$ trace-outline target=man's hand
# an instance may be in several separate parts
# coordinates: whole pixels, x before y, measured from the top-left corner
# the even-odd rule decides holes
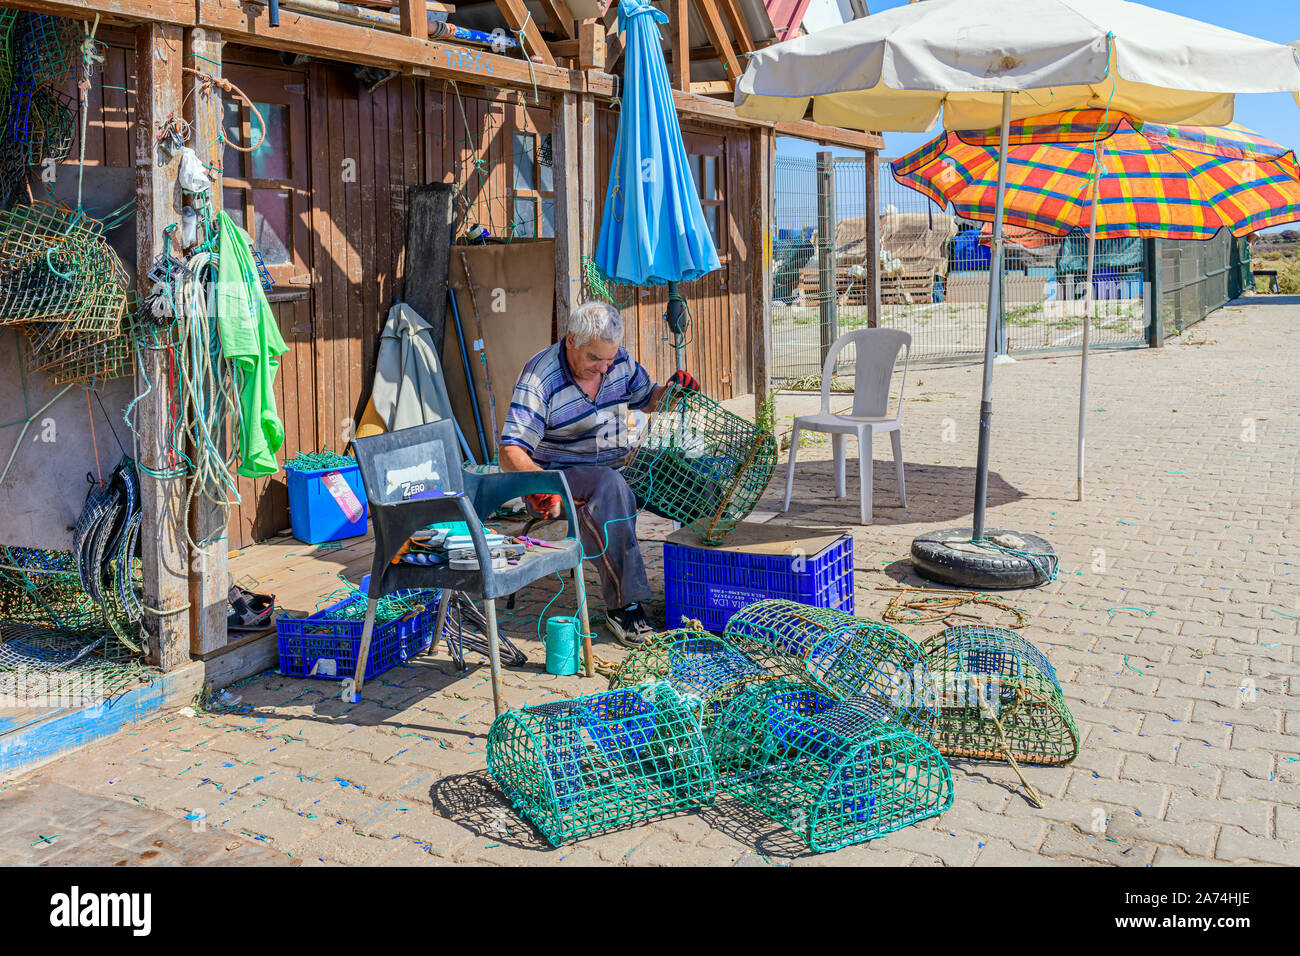
[[[670,385],[677,385],[685,389],[698,392],[703,390],[698,380],[687,371],[679,369],[670,376],[666,383]]]
[[[560,517],[562,510],[562,499],[560,495],[549,493],[545,494],[535,494],[526,496],[528,505],[538,514],[551,519]]]

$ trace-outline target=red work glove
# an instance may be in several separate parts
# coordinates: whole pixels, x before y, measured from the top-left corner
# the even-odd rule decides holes
[[[535,494],[526,496],[527,503],[536,513],[544,517],[556,518],[560,516],[562,500],[560,495],[549,493],[545,494]]]
[[[701,386],[697,379],[688,372],[679,369],[670,376],[666,384],[674,384],[686,389],[698,392],[702,391]]]

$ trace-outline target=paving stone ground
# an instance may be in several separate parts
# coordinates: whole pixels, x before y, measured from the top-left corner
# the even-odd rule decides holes
[[[997,370],[989,522],[1046,535],[1062,558],[1062,573],[1048,587],[1009,596],[1033,616],[1025,632],[1055,663],[1082,736],[1080,757],[1068,767],[1025,769],[1047,806],[1031,808],[1006,765],[955,760],[955,806],[943,815],[864,845],[814,856],[793,834],[723,795],[713,807],[553,849],[510,811],[485,771],[484,745],[493,710],[485,663],[458,674],[443,654],[415,659],[369,683],[363,704],[343,705],[330,683],[263,674],[234,689],[243,699],[231,710],[165,717],[70,756],[0,790],[0,862],[105,862],[105,833],[138,857],[161,827],[169,852],[199,863],[298,860],[311,864],[1100,865],[1300,863],[1300,530],[1297,526],[1300,303],[1254,299],[1219,312],[1164,349],[1096,352],[1090,369],[1088,498],[1073,500],[1078,357],[1028,357]],[[877,617],[890,596],[880,586],[917,582],[906,561],[909,542],[919,531],[970,522],[980,369],[970,364],[911,368],[903,431],[910,508],[899,507],[885,440],[876,445],[875,524],[854,528],[858,614]],[[604,683],[544,675],[535,620],[556,589],[553,583],[528,590],[502,621],[534,664],[505,672],[507,704],[515,706],[594,692]],[[793,509],[775,521],[820,526],[857,523],[856,498],[833,500],[828,444],[803,447]],[[785,478],[783,465],[759,509],[778,511]],[[816,403],[786,395],[778,408],[781,419]],[[652,582],[663,579],[657,544],[647,544]],[[597,653],[616,661],[624,653],[604,635]],[[30,845],[52,831],[62,834],[54,845]],[[938,627],[911,627],[918,640]]]

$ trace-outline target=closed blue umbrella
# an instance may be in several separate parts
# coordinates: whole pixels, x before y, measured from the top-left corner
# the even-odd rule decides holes
[[[629,285],[670,285],[670,303],[681,302],[673,286],[720,268],[716,247],[705,221],[698,193],[689,168],[662,49],[658,23],[667,22],[668,16],[644,0],[620,0],[619,27],[625,35],[624,71],[619,125],[601,229],[595,255],[596,265],[615,281]]]

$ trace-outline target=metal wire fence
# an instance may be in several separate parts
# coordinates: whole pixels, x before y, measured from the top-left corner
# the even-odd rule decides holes
[[[1155,258],[1159,271],[1160,320],[1165,335],[1177,334],[1252,287],[1249,247],[1246,239],[1233,239],[1228,231],[1222,230],[1211,240],[1200,242],[1157,242]]]
[[[862,158],[836,157],[831,161],[777,156],[775,171],[772,313],[772,375],[781,382],[819,375],[829,346],[839,334],[868,324],[867,260],[877,255],[881,274],[881,325],[911,332],[914,359],[949,359],[980,355],[983,349],[990,275],[988,245],[981,241],[981,226],[941,210],[922,195],[897,183],[889,172],[889,160],[879,160],[880,249],[868,249],[865,232],[866,163]],[[1086,287],[1086,236],[1055,238],[1027,230],[1009,229],[1003,283],[1005,308],[998,338],[999,351],[1011,353],[1074,348],[1079,344]],[[1095,347],[1140,345],[1146,342],[1148,283],[1144,280],[1142,240],[1113,240],[1100,243],[1094,284],[1097,301],[1091,342]]]

